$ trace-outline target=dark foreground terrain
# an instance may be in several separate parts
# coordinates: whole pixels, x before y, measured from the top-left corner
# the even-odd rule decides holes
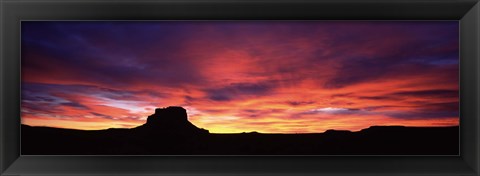
[[[213,134],[204,129],[198,128],[189,122],[185,109],[178,107],[169,107],[158,110],[147,119],[147,123],[138,127],[130,129],[113,129],[89,131],[53,128],[47,127],[33,127],[22,124],[21,135],[21,150],[23,155],[309,155],[313,154],[318,155],[458,155],[459,127],[414,127],[392,126],[373,126],[357,132],[328,130],[324,133],[306,134],[265,134],[259,133]]]

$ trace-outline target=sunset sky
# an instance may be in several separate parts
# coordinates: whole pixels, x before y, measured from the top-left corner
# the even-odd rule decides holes
[[[450,126],[459,124],[458,106],[459,74],[459,29],[457,21],[259,21],[81,21],[72,22],[51,21],[22,21],[22,67],[22,123],[27,125],[82,129],[130,128],[143,124],[156,107],[181,106],[187,109],[189,120],[198,127],[207,129],[213,133],[231,133],[257,131],[265,133],[302,133],[323,132],[329,129],[350,130],[355,131],[375,125],[436,126]]]

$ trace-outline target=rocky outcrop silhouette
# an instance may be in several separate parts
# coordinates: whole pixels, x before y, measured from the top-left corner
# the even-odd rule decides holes
[[[170,106],[165,108],[159,108],[155,109],[155,113],[151,115],[147,118],[147,122],[143,125],[137,127],[137,129],[144,130],[155,133],[155,132],[159,133],[170,134],[205,134],[209,133],[208,130],[203,129],[196,126],[191,123],[188,119],[187,112],[183,107]]]

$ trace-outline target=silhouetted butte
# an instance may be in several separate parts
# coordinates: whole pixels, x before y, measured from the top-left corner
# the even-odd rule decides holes
[[[149,116],[146,123],[136,128],[138,130],[145,130],[152,133],[175,134],[208,134],[210,131],[200,128],[199,128],[194,125],[189,121],[188,121],[186,109],[182,107],[171,106],[164,108],[159,108],[155,109],[155,113]]]

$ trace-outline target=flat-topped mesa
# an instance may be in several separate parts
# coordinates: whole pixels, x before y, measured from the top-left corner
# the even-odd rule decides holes
[[[142,125],[142,128],[146,128],[150,131],[154,131],[172,133],[178,134],[179,133],[208,133],[208,130],[202,129],[197,127],[190,122],[189,123],[186,110],[182,107],[171,106],[164,108],[159,108],[155,109],[155,113],[147,117],[147,124]]]
[[[170,107],[162,108],[157,108],[155,109],[155,113],[151,115],[147,118],[147,124],[158,124],[162,123],[169,124],[180,124],[189,123],[186,110],[184,108],[180,107],[172,106],[168,106]]]

